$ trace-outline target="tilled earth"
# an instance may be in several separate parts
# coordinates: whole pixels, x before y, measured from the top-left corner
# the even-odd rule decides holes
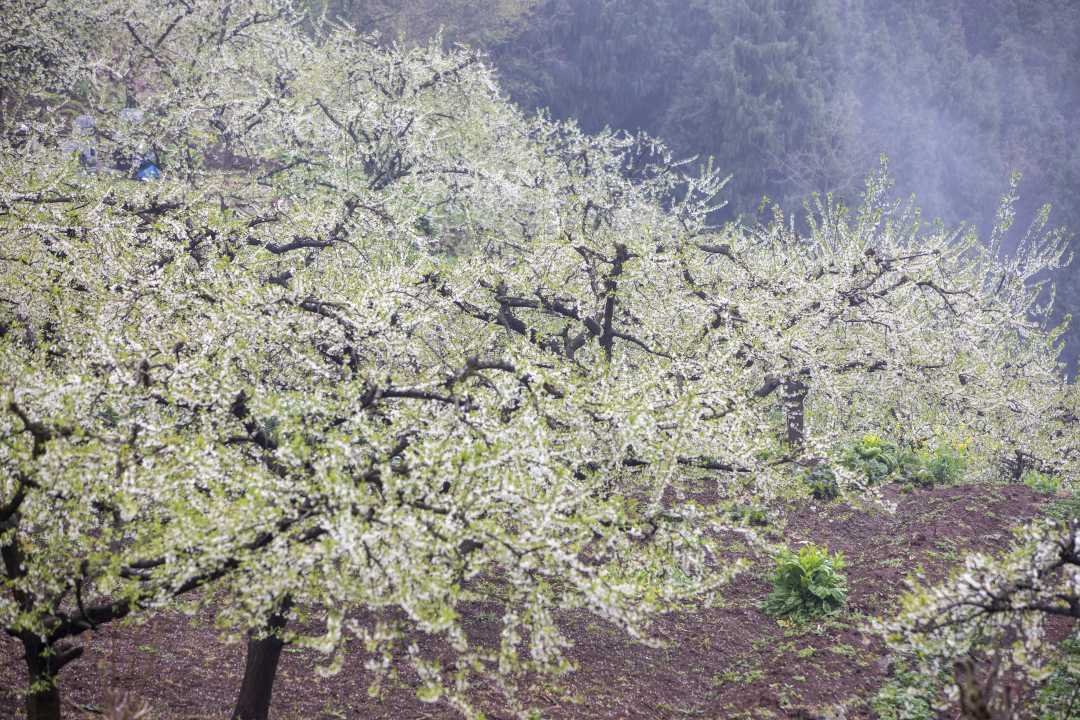
[[[895,515],[836,504],[790,510],[773,528],[790,545],[809,540],[845,553],[850,594],[847,611],[826,621],[798,625],[780,622],[761,612],[760,603],[769,591],[767,558],[762,558],[727,589],[723,608],[689,610],[660,617],[654,632],[667,643],[659,650],[636,644],[587,614],[569,614],[561,619],[575,643],[572,653],[578,671],[560,678],[536,683],[528,691],[529,703],[550,718],[838,718],[873,718],[869,702],[893,669],[881,642],[865,628],[868,618],[889,614],[904,589],[905,578],[919,571],[940,579],[970,550],[999,550],[1008,544],[1011,528],[1038,513],[1046,498],[1021,485],[944,487],[903,495],[890,488],[886,496],[899,505]],[[152,718],[167,720],[228,719],[243,670],[244,645],[222,642],[210,618],[163,614],[139,622],[109,626],[83,638],[87,653],[62,671],[61,684],[66,718],[100,718],[106,692],[124,692],[149,704]],[[313,671],[321,658],[309,651],[286,647],[275,685],[271,717],[277,720],[459,718],[447,704],[419,702],[407,680],[378,699],[369,698],[361,648],[352,647],[341,673],[324,679]],[[0,718],[20,718],[26,677],[18,643],[7,637],[0,641]],[[466,620],[472,635],[493,637],[497,630],[497,607],[476,605]],[[477,686],[476,699],[490,718],[508,717],[493,687]]]

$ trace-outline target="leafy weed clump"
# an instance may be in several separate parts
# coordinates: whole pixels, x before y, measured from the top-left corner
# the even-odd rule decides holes
[[[840,491],[835,472],[826,464],[819,464],[804,475],[804,481],[809,488],[813,498],[823,502],[830,502],[840,497]]]
[[[769,519],[766,510],[760,507],[748,505],[738,505],[731,509],[730,517],[735,521],[754,527],[765,527],[769,525]]]
[[[903,480],[917,486],[926,487],[955,484],[961,480],[967,464],[963,447],[944,445],[931,450],[923,449],[906,451],[902,454],[900,464],[900,474]]]
[[[900,460],[899,451],[896,445],[873,434],[866,434],[862,438],[845,449],[841,455],[840,462],[847,469],[858,472],[863,475],[870,484],[878,484],[890,476],[899,466]]]
[[[863,475],[869,484],[874,485],[893,479],[915,486],[924,487],[955,484],[961,480],[967,465],[965,444],[941,445],[934,448],[902,448],[895,443],[873,434],[867,434],[844,450],[840,459],[841,466]]]
[[[881,720],[934,720],[938,714],[935,700],[940,696],[946,679],[942,676],[929,675],[912,670],[901,662],[896,672],[880,689],[871,702],[873,710]]]
[[[1061,644],[1060,649],[1061,655],[1052,667],[1051,673],[1039,691],[1037,701],[1039,707],[1037,716],[1043,720],[1068,720],[1080,716],[1080,634],[1075,633]]]
[[[1062,489],[1062,483],[1061,479],[1055,476],[1040,472],[1036,470],[1027,470],[1023,475],[1021,481],[1027,486],[1037,492],[1045,494],[1056,494]]]
[[[787,548],[781,549],[777,555],[775,568],[771,578],[773,590],[764,602],[764,610],[773,616],[803,618],[832,614],[844,606],[848,590],[845,576],[842,572],[845,563],[842,553],[830,554],[827,549],[813,544],[806,544],[797,553]]]
[[[1060,522],[1066,523],[1076,519],[1080,519],[1080,495],[1074,494],[1069,495],[1056,500],[1047,507],[1046,514],[1050,517]]]

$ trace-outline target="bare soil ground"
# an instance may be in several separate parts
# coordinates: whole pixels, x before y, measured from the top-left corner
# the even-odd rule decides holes
[[[932,578],[942,577],[970,550],[996,550],[1007,546],[1011,528],[1038,513],[1046,498],[1021,485],[991,487],[960,486],[922,490],[906,495],[886,490],[899,507],[894,515],[836,504],[791,510],[773,528],[785,542],[811,541],[845,552],[850,593],[847,611],[825,621],[798,625],[780,622],[764,614],[758,606],[769,591],[767,558],[739,577],[728,590],[725,607],[668,614],[657,622],[656,633],[669,642],[660,650],[640,646],[587,615],[570,614],[563,619],[575,644],[572,654],[579,670],[556,681],[543,681],[530,689],[531,702],[550,718],[845,718],[873,718],[869,702],[893,670],[881,642],[864,628],[868,618],[889,613],[904,588],[904,579],[920,569]],[[67,718],[98,718],[105,693],[112,688],[146,700],[160,720],[222,720],[228,717],[243,670],[243,645],[222,643],[209,617],[191,619],[172,614],[105,628],[86,638],[86,655],[63,670],[61,682]],[[342,673],[325,679],[312,672],[320,658],[310,652],[287,647],[275,686],[272,715],[276,720],[458,718],[449,706],[418,702],[407,682],[378,699],[369,698],[361,648],[352,648]],[[6,637],[0,641],[0,718],[19,718],[26,679],[18,643]],[[481,635],[496,631],[493,609],[475,606],[469,629]],[[480,686],[475,692],[491,718],[508,717],[495,701],[494,689]]]

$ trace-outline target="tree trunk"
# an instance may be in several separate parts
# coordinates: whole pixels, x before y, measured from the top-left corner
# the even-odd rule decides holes
[[[782,400],[786,422],[786,440],[791,450],[801,449],[804,443],[805,433],[805,401],[809,388],[807,384],[799,380],[788,380],[784,382]]]
[[[61,705],[59,687],[54,683],[47,689],[29,694],[26,701],[27,720],[61,720]]]
[[[54,666],[54,655],[51,648],[38,637],[23,636],[24,654],[28,672],[30,690],[26,698],[26,710],[27,720],[61,720],[60,690],[57,681],[57,670]]]
[[[287,597],[279,605],[278,611],[271,615],[267,623],[265,637],[259,638],[253,632],[249,637],[247,648],[244,676],[235,708],[232,716],[232,720],[267,720],[270,706],[274,680],[284,643],[280,636],[287,623],[287,613],[291,605],[291,599]]]
[[[1015,709],[1015,698],[1011,686],[1005,685],[1004,691],[999,689],[1001,653],[997,652],[994,656],[991,668],[985,681],[981,682],[977,676],[974,660],[969,656],[962,658],[954,663],[954,679],[959,692],[960,708],[960,717],[964,720],[1014,720],[1016,716]]]

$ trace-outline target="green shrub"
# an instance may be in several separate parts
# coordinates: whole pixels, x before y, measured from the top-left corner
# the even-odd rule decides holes
[[[898,473],[903,484],[915,486],[924,486],[932,484],[932,479],[918,452],[913,449],[905,449],[899,453]]]
[[[872,434],[868,434],[844,449],[840,461],[844,467],[862,474],[870,484],[878,484],[894,477],[902,482],[924,487],[953,484],[961,480],[967,464],[964,445],[941,445],[932,450],[923,448],[900,448],[897,444]]]
[[[962,447],[943,445],[931,451],[927,449],[907,450],[902,453],[899,465],[899,473],[903,481],[919,486],[926,487],[955,484],[961,480],[967,464],[966,455]]]
[[[1061,490],[1062,482],[1060,478],[1034,470],[1027,470],[1023,475],[1022,480],[1023,484],[1038,492],[1046,494],[1055,494]]]
[[[951,446],[940,446],[925,458],[925,464],[936,485],[955,484],[961,480],[967,465],[966,454],[963,447]]]
[[[835,473],[827,464],[819,464],[803,476],[803,480],[809,487],[812,497],[820,501],[829,502],[838,498],[840,494],[840,490]]]
[[[781,549],[777,555],[775,568],[771,578],[773,590],[764,602],[764,611],[776,616],[791,616],[803,618],[835,612],[843,606],[847,595],[846,577],[841,572],[845,564],[842,553],[829,554],[828,550],[813,544],[806,544],[797,553],[787,548]]]
[[[1061,656],[1053,665],[1051,674],[1040,689],[1037,697],[1038,711],[1037,717],[1041,720],[1070,720],[1080,716],[1080,634],[1074,634],[1060,645]]]
[[[1057,499],[1048,506],[1045,513],[1050,517],[1061,522],[1069,522],[1073,520],[1080,519],[1080,495],[1072,494],[1066,497]]]
[[[738,505],[731,510],[731,516],[733,520],[756,527],[764,527],[768,525],[768,516],[765,510],[759,507]]]
[[[879,720],[933,720],[939,716],[934,707],[934,700],[940,693],[944,683],[941,679],[922,673],[912,671],[901,665],[893,677],[886,682],[871,701],[871,705]]]
[[[880,483],[896,470],[899,464],[899,456],[897,446],[873,434],[866,434],[862,438],[845,449],[841,456],[840,462],[845,468],[861,473],[872,484]]]

